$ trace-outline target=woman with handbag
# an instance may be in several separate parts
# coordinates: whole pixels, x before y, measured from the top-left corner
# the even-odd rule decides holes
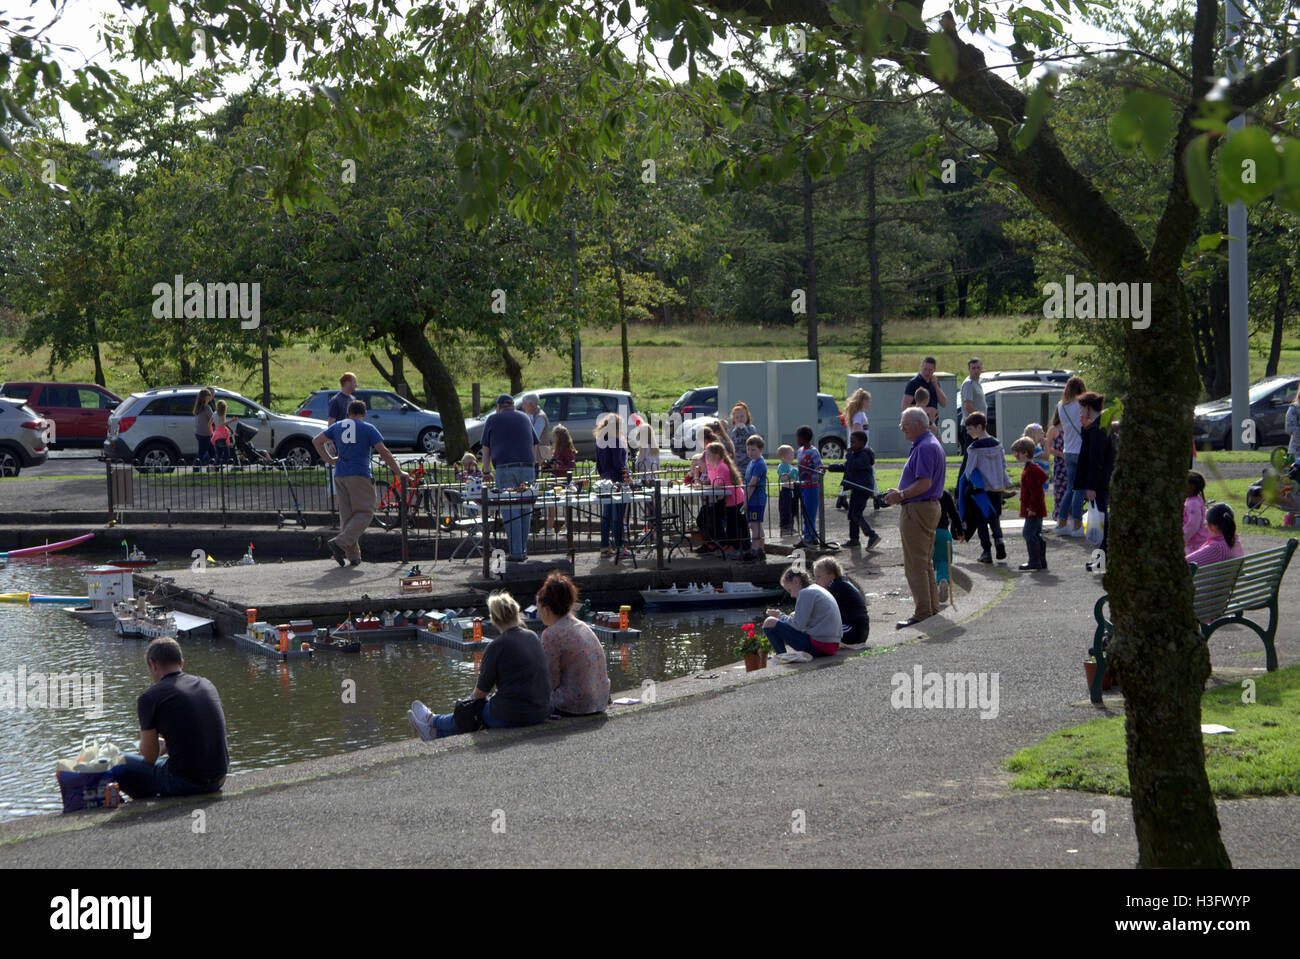
[[[408,720],[419,737],[425,741],[484,728],[518,727],[543,723],[549,715],[551,690],[547,660],[538,636],[521,625],[518,604],[509,593],[502,591],[489,595],[488,606],[491,622],[501,633],[488,644],[484,652],[477,683],[471,698],[457,703],[453,713],[435,714],[420,701],[414,701],[407,713]],[[495,686],[496,694],[488,697]]]

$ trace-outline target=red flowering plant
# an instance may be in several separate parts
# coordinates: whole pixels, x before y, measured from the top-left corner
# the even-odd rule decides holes
[[[744,639],[735,648],[736,654],[742,656],[770,652],[771,647],[765,633],[761,632],[754,623],[746,623],[741,626]]]

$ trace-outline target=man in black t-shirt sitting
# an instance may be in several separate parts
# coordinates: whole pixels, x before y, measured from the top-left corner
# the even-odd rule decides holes
[[[217,691],[208,679],[184,674],[181,648],[173,638],[157,638],[150,643],[146,653],[146,665],[154,684],[138,698],[137,708],[141,730],[140,755],[125,756],[126,769],[120,778],[121,790],[133,798],[189,795],[215,792],[221,788],[229,765],[224,714]]]

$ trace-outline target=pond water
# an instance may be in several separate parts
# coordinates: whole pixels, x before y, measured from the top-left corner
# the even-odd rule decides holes
[[[412,737],[405,713],[414,698],[444,712],[474,687],[474,655],[423,643],[390,643],[353,655],[318,652],[314,659],[281,664],[254,652],[239,651],[229,639],[183,642],[186,671],[211,679],[220,693],[227,721],[232,773],[366,748]],[[95,719],[87,708],[48,708],[24,699],[0,703],[0,821],[62,809],[53,769],[57,760],[75,755],[84,735],[108,737],[122,750],[135,752],[139,731],[134,702],[150,683],[142,658],[147,641],[118,638],[110,626],[89,626],[55,607],[0,604],[0,670],[12,685],[22,669],[29,681],[34,673],[102,674],[103,715]],[[633,614],[632,624],[643,631],[639,640],[606,648],[613,691],[639,689],[644,679],[670,679],[737,661],[732,649],[741,636],[739,625],[762,615],[760,610],[734,609],[685,613]],[[23,591],[59,595],[86,595],[84,571],[94,564],[84,559],[62,556],[14,561],[0,572],[0,593]],[[343,702],[349,679],[355,684],[355,703]]]

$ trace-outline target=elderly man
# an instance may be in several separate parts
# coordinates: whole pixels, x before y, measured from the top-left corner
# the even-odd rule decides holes
[[[530,416],[514,407],[514,400],[508,393],[497,397],[496,411],[486,419],[481,439],[485,478],[494,478],[497,491],[516,489],[520,484],[535,482],[538,458],[537,439]],[[521,562],[527,560],[527,540],[531,509],[525,511],[517,507],[503,507],[501,513],[505,524],[508,546],[507,562]]]
[[[932,407],[936,410],[947,406],[947,398],[935,377],[936,361],[934,357],[925,357],[923,361],[918,375],[909,380],[905,387],[901,405],[901,409],[905,410],[915,405],[915,393],[920,387],[925,387],[929,395],[927,406]]]
[[[536,465],[539,470],[545,462],[551,460],[553,449],[553,432],[552,427],[547,416],[540,406],[538,395],[532,391],[521,396],[520,405],[524,413],[530,417],[537,446],[537,460]]]
[[[918,407],[902,411],[899,428],[912,445],[900,482],[900,488],[887,491],[884,498],[891,505],[902,504],[899,526],[903,549],[905,575],[915,603],[914,616],[895,625],[899,629],[914,625],[938,613],[939,603],[933,561],[935,534],[941,513],[940,503],[946,476],[946,459],[942,446],[930,430],[928,413]]]

